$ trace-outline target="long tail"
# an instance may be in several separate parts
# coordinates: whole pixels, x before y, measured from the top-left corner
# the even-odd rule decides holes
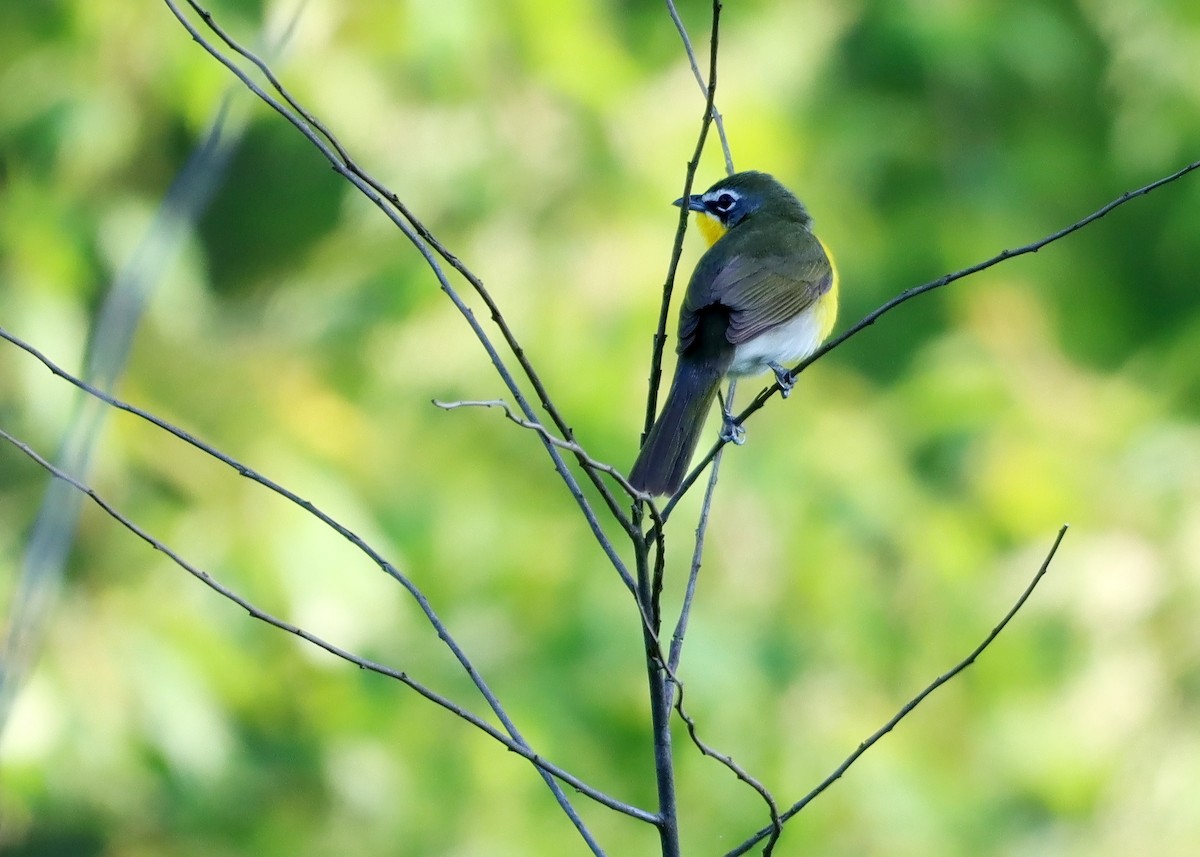
[[[673,495],[681,486],[698,443],[705,419],[718,389],[723,372],[714,361],[690,359],[681,355],[667,399],[642,448],[629,475],[630,484],[638,490],[654,495]]]

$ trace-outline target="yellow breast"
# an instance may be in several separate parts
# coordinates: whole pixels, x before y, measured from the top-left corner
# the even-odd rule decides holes
[[[827,246],[818,238],[831,266],[832,274],[832,281],[829,291],[818,300],[813,308],[817,316],[820,341],[826,339],[834,327],[838,310],[839,288],[839,275],[835,259]]]

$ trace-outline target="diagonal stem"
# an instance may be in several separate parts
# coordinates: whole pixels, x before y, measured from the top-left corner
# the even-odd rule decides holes
[[[1060,529],[1041,565],[1027,586],[1010,609],[979,645],[953,667],[933,681],[907,703],[886,723],[862,743],[828,776],[804,797],[780,815],[780,821],[785,822],[792,818],[834,783],[866,752],[894,728],[932,693],[971,666],[999,635],[1025,604],[1048,570],[1069,527],[1065,523]],[[758,842],[771,833],[773,828],[769,827],[760,830],[736,848],[728,852],[724,857],[737,857],[746,853]]]
[[[127,403],[66,372],[37,349],[0,327],[0,339],[6,340],[37,359],[54,374],[91,396],[148,422],[232,468],[241,475],[294,503],[340,535],[369,557],[383,571],[402,585],[416,602],[439,637],[449,649],[509,733],[513,741],[523,744],[523,738],[486,681],[458,644],[419,587],[361,537],[312,503],[209,444],[148,411]],[[548,779],[548,784],[561,803],[567,800],[559,785]]]
[[[216,22],[212,14],[195,0],[187,0],[188,4],[204,21],[207,27],[231,50],[255,66],[293,112],[295,118],[257,90],[251,87],[266,102],[304,131],[297,119],[326,141],[336,157],[335,166],[342,166],[376,192],[398,212],[425,243],[465,279],[484,302],[491,318],[531,384],[542,406],[563,435],[569,440],[575,440],[570,426],[553,403],[545,386],[505,318],[500,308],[480,278],[443,244],[412,212],[396,194],[362,168],[328,127],[298,101],[282,83],[268,63],[238,42]],[[634,536],[632,523],[602,479],[590,471],[586,471],[611,513],[630,536]],[[204,42],[200,42],[207,50],[246,82],[238,70]],[[174,12],[174,2],[166,0]]]
[[[526,417],[531,420],[537,420],[534,411],[494,345],[473,312],[450,282],[430,246],[409,222],[394,209],[343,160],[299,114],[267,93],[251,79],[247,73],[215,47],[180,10],[176,0],[163,0],[196,42],[207,52],[228,69],[261,100],[289,121],[321,152],[336,172],[352,184],[396,225],[422,256],[437,280],[442,291],[448,296],[484,349],[497,373]],[[543,439],[543,445],[560,477],[583,514],[594,537],[630,592],[636,593],[635,582],[600,523],[598,517],[566,463],[553,445]],[[191,0],[187,0],[207,22],[213,17]]]
[[[219,594],[246,610],[250,616],[298,637],[356,666],[399,681],[429,700],[481,730],[513,752],[531,761],[546,775],[556,777],[587,796],[608,807],[643,821],[653,822],[656,818],[644,810],[617,800],[583,782],[577,777],[540,757],[522,739],[511,737],[470,711],[412,678],[406,673],[356,655],[319,637],[300,627],[273,616],[220,582],[207,572],[191,564],[174,550],[127,517],[89,486],[52,464],[26,444],[0,427],[0,439],[15,447],[56,479],[61,480],[88,497],[108,515],[150,546]]]

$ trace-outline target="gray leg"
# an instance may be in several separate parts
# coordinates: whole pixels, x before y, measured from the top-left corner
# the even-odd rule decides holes
[[[788,398],[795,384],[795,380],[790,371],[776,362],[772,361],[767,364],[776,376],[777,382],[781,389],[781,394],[784,399]]]
[[[721,399],[722,411],[722,427],[720,433],[720,439],[740,446],[745,443],[745,430],[742,426],[735,423],[732,411],[734,394],[736,387],[736,380],[730,380],[727,396]]]

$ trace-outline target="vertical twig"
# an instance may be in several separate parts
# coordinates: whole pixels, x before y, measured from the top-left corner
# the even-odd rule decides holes
[[[642,439],[648,434],[657,410],[657,399],[662,377],[662,365],[665,348],[667,320],[689,215],[686,206],[681,206],[666,278],[664,284],[659,316],[653,343],[647,402]],[[717,70],[719,17],[722,6],[720,0],[713,0],[713,20],[710,39],[710,62],[709,81],[706,91],[705,111],[693,156],[687,163],[682,196],[687,197],[691,191],[712,120],[713,106],[717,82]]]
[[[667,664],[662,661],[662,651],[657,637],[660,621],[655,605],[655,591],[661,584],[662,564],[665,560],[661,518],[655,528],[655,542],[658,547],[656,567],[652,573],[649,561],[650,540],[635,540],[638,592],[643,602],[643,612],[654,618],[654,627],[643,627],[658,799],[660,845],[663,857],[680,857],[679,817],[675,785],[671,730],[672,694]],[[643,436],[648,432],[656,412],[670,302],[688,218],[686,207],[681,208],[654,340]],[[705,107],[695,150],[685,172],[684,195],[689,195],[712,120],[717,77],[721,0],[713,0],[710,45],[710,68]],[[638,503],[634,520],[640,527],[643,515]]]
[[[685,592],[679,616],[672,637],[668,666],[672,673],[676,672],[680,663],[683,645],[690,617],[690,611],[694,598],[701,566],[709,515],[720,468],[721,453],[714,460],[702,505],[696,533],[696,539]]]
[[[680,857],[677,795],[675,785],[671,729],[670,731],[671,709],[667,695],[668,682],[658,654],[660,650],[655,630],[643,624],[642,628],[645,650],[651,718],[652,740],[658,799],[657,825],[663,857]],[[650,572],[647,566],[648,550],[643,546],[637,553],[639,592],[643,605],[643,613],[650,613]]]
[[[666,0],[666,6],[680,36],[693,74],[703,95],[707,92],[708,87],[699,68],[690,38],[675,5],[674,0]],[[714,102],[711,108],[711,115],[716,128],[724,156],[727,174],[732,176],[735,171],[730,148],[723,123],[723,119]]]

